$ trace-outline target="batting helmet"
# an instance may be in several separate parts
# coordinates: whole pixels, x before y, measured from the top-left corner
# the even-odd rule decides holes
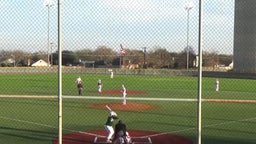
[[[117,114],[113,111],[111,111],[110,114],[110,116],[116,116],[117,118]]]

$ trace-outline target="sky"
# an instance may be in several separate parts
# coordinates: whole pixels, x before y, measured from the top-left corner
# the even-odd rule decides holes
[[[142,50],[144,46],[149,50],[153,50],[158,47],[165,48],[171,52],[181,52],[186,48],[188,39],[188,45],[194,49],[196,54],[198,50],[199,20],[199,0],[62,0],[62,26],[62,49],[74,51],[84,49],[95,49],[100,46],[106,46],[120,51],[120,43],[126,48]],[[57,50],[58,32],[58,21],[57,0],[53,0],[53,6],[49,8],[45,4],[45,0],[0,0],[0,15],[1,21],[0,26],[0,50],[22,50],[30,52],[44,51],[49,51],[48,44],[48,35],[49,37],[49,43],[53,43],[52,48],[53,51]],[[203,0],[203,47],[203,51],[216,52],[220,54],[233,54],[233,39],[234,17],[234,0]],[[193,7],[189,12],[185,10],[185,4],[189,2],[193,3]],[[189,23],[189,30],[187,34],[187,26]]]

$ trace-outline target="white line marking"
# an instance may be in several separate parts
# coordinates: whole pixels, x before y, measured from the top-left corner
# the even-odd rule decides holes
[[[23,120],[11,118],[6,117],[2,116],[0,116],[0,119],[2,119],[14,121],[18,122],[31,124],[40,126],[45,127],[51,128],[58,129],[58,127],[45,124],[39,123]],[[203,126],[203,128],[213,127],[218,126],[232,124],[238,122],[243,122],[256,120],[256,117],[254,117],[252,118],[244,119],[231,121],[220,123],[213,124],[209,125]],[[194,130],[198,128],[189,128],[187,129],[179,130],[175,131],[160,133],[149,135],[137,137],[132,137],[135,138],[143,138],[154,137],[167,134],[171,134],[178,133],[186,131]],[[99,134],[88,133],[88,132],[72,130],[72,129],[63,128],[63,130],[65,130],[71,132],[78,132],[84,134],[93,136],[98,137],[106,138],[106,136],[98,135]]]
[[[58,98],[58,96],[52,96],[46,95],[48,96],[44,95],[0,95],[1,98]]]
[[[126,98],[129,100],[139,100],[158,101],[183,101],[196,102],[199,100],[197,99],[188,99],[170,98]],[[62,96],[63,98],[72,99],[112,99],[121,100],[123,99],[119,97],[105,96],[107,97],[95,96]],[[0,97],[9,98],[58,98],[58,96],[51,96],[33,95],[0,95]],[[32,124],[46,127],[58,129],[58,127],[50,126],[51,125],[42,124],[34,122],[16,119],[0,116],[1,119],[11,120],[14,121]],[[255,120],[256,118],[256,117],[252,118],[231,121],[215,124],[214,124],[203,126],[203,128],[230,124],[238,122],[241,122]],[[144,138],[151,137],[168,134],[178,133],[180,132],[194,130],[198,128],[189,128],[187,129],[180,130],[169,132],[167,132],[150,135],[138,137],[133,137],[136,138]],[[99,135],[85,132],[62,128],[64,130],[72,132],[77,132],[89,135],[100,137],[107,137],[105,136]],[[202,99],[202,101],[207,101],[207,99]],[[227,99],[222,99],[225,100]]]
[[[256,120],[256,117],[251,118],[245,119],[231,121],[220,123],[213,124],[204,126],[201,128],[205,128],[218,126],[232,124],[238,122],[243,122]],[[133,137],[136,138],[141,138],[154,137],[167,134],[171,134],[183,132],[186,131],[195,130],[198,128],[190,128],[186,129],[174,131],[161,133],[149,135],[138,137]]]
[[[172,101],[189,102],[198,102],[198,99],[177,98],[148,98],[130,97],[125,98],[128,100],[149,101]],[[122,97],[104,96],[69,96],[65,95],[61,97],[65,99],[100,99],[107,100],[105,99],[112,100],[120,100],[124,99]],[[40,98],[44,99],[51,98],[58,98],[58,96],[46,95],[0,95],[0,98]],[[255,103],[256,101],[256,100],[243,100],[225,99],[202,99],[202,102],[232,102],[249,103]]]
[[[18,122],[25,123],[29,124],[36,125],[40,126],[45,127],[56,129],[58,129],[58,127],[45,124],[33,122],[31,121],[22,120],[18,119],[10,118],[2,116],[0,116],[0,119],[8,120]],[[70,132],[78,132],[80,133],[89,135],[99,137],[107,137],[105,136],[99,135],[91,133],[80,131],[78,131],[70,129],[63,128],[63,130]]]
[[[189,101],[189,102],[193,101],[197,101],[197,99],[189,99],[173,98],[141,98],[135,97],[137,98],[128,97],[125,99],[130,100],[139,100],[156,101]],[[124,98],[120,97],[106,96],[105,97],[99,96],[62,96],[62,98],[71,99],[102,99],[117,100],[121,100]],[[0,95],[1,98],[58,98],[58,96],[54,96],[44,95],[45,96],[39,95]]]

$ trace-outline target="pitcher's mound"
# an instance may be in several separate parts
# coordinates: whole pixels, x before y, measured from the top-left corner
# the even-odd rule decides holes
[[[127,90],[127,94],[130,95],[145,94],[146,94],[148,93],[144,91],[132,90]],[[120,94],[121,96],[121,91],[119,90],[103,90],[102,93],[105,94]]]
[[[90,107],[98,109],[106,109],[106,105],[108,105],[111,109],[115,111],[115,110],[130,111],[135,111],[148,110],[155,109],[158,107],[156,106],[150,105],[150,104],[134,103],[133,103],[130,102],[125,105],[124,105],[121,103],[106,103],[94,104],[90,105]]]

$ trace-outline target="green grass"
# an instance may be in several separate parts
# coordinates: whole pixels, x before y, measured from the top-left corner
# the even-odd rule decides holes
[[[14,98],[0,98],[0,143],[12,144],[16,143],[27,144],[44,144],[51,143],[52,139],[58,135],[58,99]],[[204,102],[202,105],[202,143],[213,144],[245,144],[256,143],[256,124],[255,103],[214,103]],[[197,90],[197,77],[152,76],[116,75],[110,80],[109,75],[89,74],[85,75],[80,75],[84,82],[84,97],[89,96],[98,96],[97,89],[97,80],[101,79],[103,83],[103,90],[119,90],[122,84],[126,85],[128,91],[131,90],[146,91],[148,94],[134,95],[128,95],[127,97],[167,98],[185,98],[194,99],[198,97]],[[129,129],[138,129],[172,133],[190,138],[196,143],[197,127],[197,102],[155,101],[134,101],[132,102],[151,104],[157,106],[157,109],[144,111],[117,111],[119,117],[125,121]],[[69,133],[76,131],[81,131],[98,129],[102,130],[106,117],[108,114],[106,110],[94,109],[89,106],[93,103],[106,103],[119,102],[119,100],[111,100],[67,99],[63,98],[63,133]],[[15,74],[11,75],[0,75],[0,95],[58,95],[58,78],[57,74],[24,74],[22,75]],[[202,83],[202,97],[214,99],[235,99],[256,100],[256,84],[255,80],[219,78],[220,82],[220,91],[215,93],[214,88],[215,78],[203,78]],[[79,75],[75,74],[63,74],[63,95],[73,96],[77,96],[75,80]],[[122,97],[120,94],[101,94],[99,96]]]

